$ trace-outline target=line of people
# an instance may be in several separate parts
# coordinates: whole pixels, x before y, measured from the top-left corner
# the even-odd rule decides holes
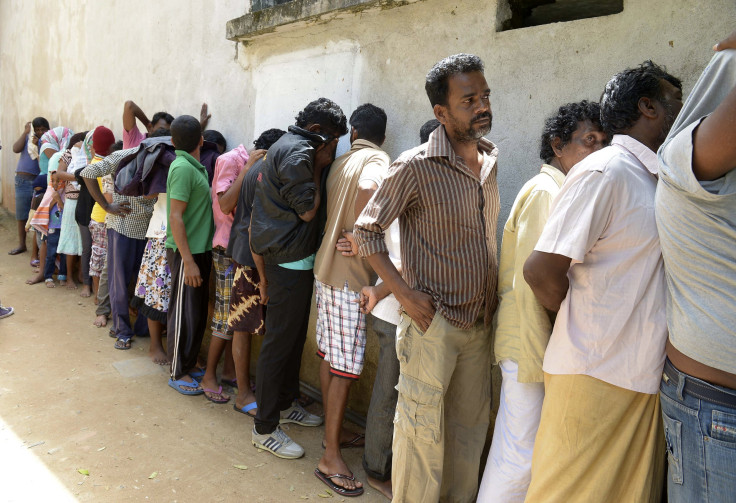
[[[199,118],[158,113],[150,120],[134,102],[125,102],[123,144],[116,151],[114,133],[102,125],[81,135],[34,118],[13,147],[21,153],[16,180],[16,208],[20,245],[11,254],[24,252],[26,219],[42,238],[37,257],[45,266],[31,281],[52,285],[59,255],[57,280],[73,285],[74,256],[81,256],[82,295],[95,294],[99,327],[112,315],[115,349],[130,349],[133,336],[150,335],[151,359],[170,366],[169,386],[183,395],[202,395],[218,405],[231,401],[222,384],[236,385],[234,409],[253,418],[252,445],[287,460],[302,457],[305,451],[279,425],[324,426],[323,450],[314,475],[339,495],[358,496],[364,491],[340,451],[361,446],[368,483],[393,501],[660,501],[666,483],[669,501],[727,501],[736,486],[729,461],[736,461],[736,377],[733,320],[736,208],[734,201],[736,34],[723,41],[683,107],[682,82],[651,61],[616,74],[605,86],[600,102],[566,103],[545,121],[540,147],[541,171],[520,189],[505,225],[499,259],[495,237],[501,198],[496,180],[499,149],[485,137],[492,128],[491,94],[480,57],[461,53],[439,61],[427,74],[425,88],[436,119],[423,125],[421,145],[404,152],[392,163],[381,147],[386,137],[387,112],[368,102],[355,109],[348,120],[338,105],[324,97],[309,103],[286,130],[264,130],[249,152],[242,144],[228,152],[222,134],[205,128],[210,117],[205,104]],[[368,329],[375,333],[381,350],[364,435],[343,428],[350,386],[362,373]],[[299,377],[313,294],[317,305],[316,331],[324,418],[305,410],[300,396]],[[492,362],[502,369],[501,401],[489,453],[479,488],[480,465],[490,419]],[[252,335],[263,336],[253,384],[250,369]],[[206,364],[197,360],[208,323],[212,332]],[[337,140],[348,133],[351,149],[336,159]],[[214,313],[208,317],[210,272],[215,275]],[[39,191],[34,215],[27,216],[33,190]],[[225,363],[219,381],[215,371],[224,353]],[[33,183],[36,168],[50,175]]]

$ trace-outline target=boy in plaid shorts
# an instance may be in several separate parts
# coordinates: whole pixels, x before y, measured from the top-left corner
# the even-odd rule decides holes
[[[356,482],[339,449],[364,446],[364,436],[343,429],[342,424],[351,383],[359,378],[363,368],[366,337],[365,315],[360,311],[359,294],[362,286],[371,284],[375,275],[366,260],[352,257],[358,252],[352,243],[350,232],[358,216],[388,171],[389,157],[380,147],[385,139],[386,115],[383,110],[371,104],[364,104],[357,108],[350,118],[351,132],[351,149],[333,162],[326,184],[327,200],[327,219],[324,238],[316,257],[314,270],[318,316],[316,328],[319,355],[322,359],[320,377],[325,413],[325,450],[315,472],[316,476],[338,494],[355,497],[363,492],[362,483]],[[335,245],[341,237],[347,238],[339,246]]]

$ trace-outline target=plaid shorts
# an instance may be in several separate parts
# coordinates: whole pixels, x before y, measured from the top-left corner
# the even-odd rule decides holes
[[[212,257],[215,276],[215,300],[211,327],[213,336],[229,341],[233,339],[233,331],[228,328],[229,313],[235,265],[231,258],[227,256],[222,248],[212,248]]]
[[[97,222],[91,219],[89,223],[89,228],[92,240],[91,254],[89,270],[90,276],[97,276],[99,277],[105,265],[107,253],[107,231],[105,223]]]
[[[263,335],[265,331],[265,324],[266,306],[260,303],[260,292],[258,286],[260,279],[257,269],[242,265],[236,265],[235,270],[230,304],[229,327],[232,331],[244,332],[257,335]]]
[[[366,340],[366,322],[365,315],[359,310],[359,293],[349,290],[347,281],[342,289],[338,289],[315,280],[317,312],[316,334],[318,347],[317,355],[330,363],[330,372],[334,375],[345,378],[357,380],[363,369]]]

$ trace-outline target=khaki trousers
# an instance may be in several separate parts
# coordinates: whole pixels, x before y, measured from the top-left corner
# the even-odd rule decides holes
[[[489,425],[491,382],[490,330],[480,321],[466,331],[452,325],[438,313],[424,334],[409,317],[404,314],[398,327],[396,347],[400,366],[400,374],[397,388],[399,393],[394,422],[393,457],[392,472],[394,503],[409,502],[473,502],[478,489],[479,463]]]

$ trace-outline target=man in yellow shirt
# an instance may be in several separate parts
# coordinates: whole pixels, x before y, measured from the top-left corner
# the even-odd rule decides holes
[[[504,229],[500,258],[498,295],[500,303],[497,313],[494,348],[495,360],[502,370],[501,402],[495,425],[493,439],[478,498],[478,502],[523,502],[530,482],[533,446],[539,424],[544,393],[542,365],[543,356],[552,331],[553,319],[548,312],[538,301],[523,277],[523,264],[534,249],[549,214],[553,201],[564,181],[567,173],[575,164],[607,144],[607,137],[600,126],[600,106],[596,103],[582,101],[561,106],[555,115],[547,119],[542,135],[540,157],[544,162],[540,173],[526,183],[517,196]]]

